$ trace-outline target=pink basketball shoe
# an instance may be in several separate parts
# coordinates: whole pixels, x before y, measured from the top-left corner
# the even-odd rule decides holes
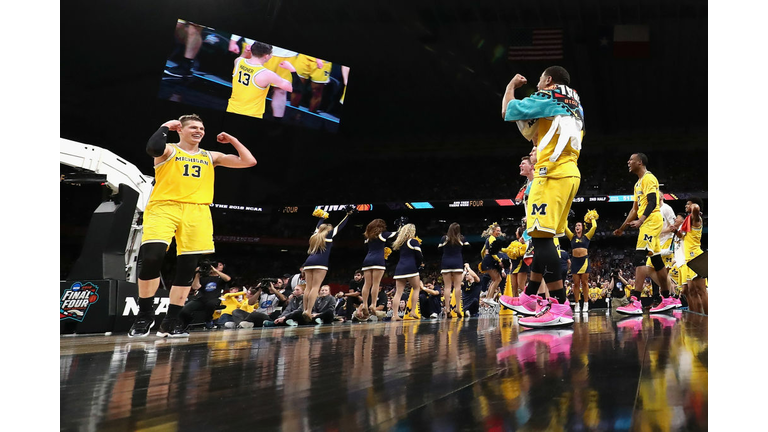
[[[528,316],[532,316],[536,314],[537,310],[537,301],[542,298],[537,295],[529,296],[522,292],[519,297],[513,297],[502,295],[499,300],[499,304],[520,314]]]
[[[642,308],[642,304],[636,297],[632,296],[630,302],[627,306],[619,307],[616,310],[617,312],[629,315],[642,315],[643,311]]]
[[[652,313],[656,313],[665,311],[676,308],[673,297],[665,297],[667,298],[662,298],[662,302],[658,305],[650,309],[651,314]]]
[[[535,328],[560,326],[574,324],[573,312],[567,300],[565,304],[560,305],[556,299],[550,297],[548,306],[543,308],[533,317],[522,318],[518,321],[520,325]]]

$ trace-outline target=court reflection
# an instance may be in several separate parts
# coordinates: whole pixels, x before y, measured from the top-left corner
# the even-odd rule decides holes
[[[132,430],[151,428],[162,430],[200,429],[227,430],[255,427],[261,430],[475,430],[479,429],[524,430],[678,430],[707,428],[707,317],[686,313],[630,318],[594,314],[566,329],[521,330],[514,317],[366,324],[193,333],[189,340],[107,338],[100,342],[113,345],[111,351],[83,352],[64,350],[68,341],[62,340],[61,375],[61,429]],[[75,417],[64,414],[77,411],[85,414]]]

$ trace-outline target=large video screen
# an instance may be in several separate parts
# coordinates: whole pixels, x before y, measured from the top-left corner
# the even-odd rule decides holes
[[[292,49],[275,46],[250,35],[246,36],[219,30],[197,23],[178,19],[173,36],[176,45],[166,61],[158,98],[171,101],[229,112],[234,114],[321,130],[336,132],[340,124],[349,76],[350,68],[334,61]]]

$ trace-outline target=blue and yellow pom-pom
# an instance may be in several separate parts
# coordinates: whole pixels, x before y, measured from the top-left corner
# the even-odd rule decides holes
[[[598,220],[599,216],[596,210],[589,210],[584,217],[584,221],[587,223],[592,223],[597,220]]]
[[[319,209],[315,209],[312,215],[315,217],[321,217],[325,219],[326,219],[329,217],[329,213],[323,210],[318,208]]]
[[[386,261],[392,252],[392,249],[388,247],[385,247],[384,250],[384,258]]]

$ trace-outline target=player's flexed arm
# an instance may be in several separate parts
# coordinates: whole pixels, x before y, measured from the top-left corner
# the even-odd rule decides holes
[[[516,74],[513,78],[508,84],[503,98],[502,105],[502,110],[501,112],[502,118],[506,118],[506,113],[508,105],[511,100],[515,100],[514,91],[518,88],[527,83],[527,79],[520,74]]]
[[[221,143],[228,143],[232,145],[238,153],[237,155],[231,154],[225,154],[218,152],[211,152],[213,162],[215,166],[222,166],[232,168],[246,168],[254,166],[257,162],[251,153],[239,140],[225,132],[221,132],[217,137],[217,141]]]
[[[155,165],[167,159],[173,149],[167,146],[167,133],[170,131],[180,131],[182,127],[180,120],[169,120],[160,127],[149,139],[146,146],[146,152],[155,159],[154,161]]]

